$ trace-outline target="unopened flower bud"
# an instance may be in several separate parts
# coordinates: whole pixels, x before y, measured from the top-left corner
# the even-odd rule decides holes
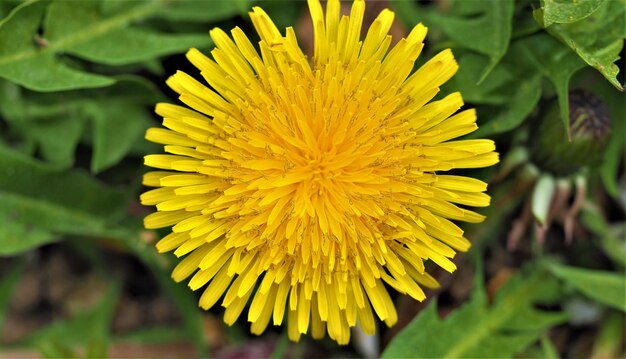
[[[611,126],[609,113],[606,106],[601,100],[591,93],[583,90],[576,90],[569,93],[569,105],[570,109],[569,122],[571,137],[571,141],[568,140],[567,135],[560,118],[559,106],[556,100],[547,106],[547,110],[536,128],[532,131],[530,148],[532,161],[543,170],[558,176],[569,176],[584,167],[591,167],[601,163],[605,147],[610,135]]]

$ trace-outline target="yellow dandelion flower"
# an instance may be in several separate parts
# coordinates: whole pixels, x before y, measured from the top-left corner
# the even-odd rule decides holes
[[[387,285],[420,301],[426,298],[422,287],[437,287],[437,282],[425,271],[424,262],[430,260],[451,273],[456,267],[451,260],[457,251],[467,251],[471,244],[452,220],[479,223],[484,217],[460,206],[488,206],[487,184],[473,178],[440,174],[453,169],[486,167],[499,162],[493,140],[451,140],[477,129],[475,110],[458,111],[464,103],[459,92],[431,102],[439,89],[458,69],[450,49],[443,51],[413,73],[414,63],[422,48],[427,29],[421,23],[389,50],[392,38],[388,34],[395,14],[388,10],[381,11],[362,41],[360,37],[365,5],[363,0],[354,1],[349,16],[341,16],[339,0],[329,0],[325,14],[319,0],[308,0],[314,27],[314,57],[308,58],[299,47],[294,30],[287,27],[284,37],[261,7],[249,13],[260,38],[257,49],[239,27],[231,31],[232,38],[218,28],[209,32],[216,46],[210,59],[195,48],[186,53],[209,86],[180,71],[166,81],[186,106],[159,103],[155,109],[168,129],[150,128],[145,138],[163,145],[167,154],[146,155],[145,165],[166,171],[147,172],[143,184],[157,188],[141,195],[142,204],[155,205],[158,211],[145,217],[145,228],[172,227],[172,232],[158,242],[157,249],[183,258],[171,274],[176,282],[188,279],[192,291],[205,287],[198,304],[206,310],[222,299],[225,323],[233,325],[249,302],[247,318],[255,335],[263,332],[271,320],[275,326],[286,320],[291,341],[310,331],[315,339],[328,335],[340,344],[349,343],[350,329],[358,324],[366,334],[376,332],[375,315],[391,327],[398,319]]]

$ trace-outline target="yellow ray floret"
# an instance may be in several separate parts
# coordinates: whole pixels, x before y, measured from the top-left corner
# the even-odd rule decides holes
[[[263,10],[257,7],[249,14],[261,40],[256,47],[238,27],[229,35],[217,28],[209,33],[216,46],[210,57],[193,48],[186,55],[207,84],[179,71],[166,81],[187,107],[160,103],[156,109],[166,128],[149,128],[146,139],[164,145],[165,154],[146,155],[145,164],[160,170],[144,175],[145,186],[158,187],[141,195],[142,204],[155,205],[158,211],[146,217],[145,228],[172,227],[172,232],[156,244],[160,252],[172,251],[182,258],[172,274],[176,281],[188,280],[192,290],[204,289],[199,305],[205,310],[222,301],[225,322],[232,325],[246,308],[252,332],[260,335],[270,323],[277,325],[287,321],[289,337],[294,341],[310,331],[316,339],[328,335],[342,345],[349,342],[350,328],[359,324],[367,334],[376,332],[375,315],[391,327],[398,317],[387,287],[424,301],[424,289],[439,285],[424,269],[428,259],[451,273],[457,268],[451,260],[457,251],[468,251],[470,243],[453,220],[479,223],[484,217],[464,207],[489,206],[485,182],[471,178],[441,173],[452,169],[485,167],[499,162],[491,140],[453,140],[477,129],[475,110],[458,111],[464,104],[459,92],[431,101],[458,67],[449,49],[441,52],[414,72],[414,63],[423,47],[426,30],[420,23],[391,49],[390,28],[395,14],[388,10],[382,11],[361,39],[365,2],[355,0],[349,15],[341,16],[339,0],[328,0],[325,13],[319,0],[308,0],[315,36],[313,58],[304,55],[291,28],[282,34]]]

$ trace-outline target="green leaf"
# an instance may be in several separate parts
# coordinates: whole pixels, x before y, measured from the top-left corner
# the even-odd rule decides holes
[[[92,25],[98,22],[107,24],[108,19],[102,16],[100,1],[82,1],[78,7],[76,2],[62,1],[52,3],[48,8],[44,27],[46,40],[51,44],[69,42],[62,48],[64,52],[76,55],[87,60],[109,65],[121,65],[145,61],[161,56],[181,52],[191,47],[206,46],[211,44],[210,36],[204,34],[192,35],[165,34],[134,27],[115,28],[115,25],[104,31],[98,29]],[[88,40],[68,41],[68,38],[73,39],[77,33],[81,33],[90,28],[94,29],[93,34]],[[127,12],[132,12],[134,8],[129,8]]]
[[[613,117],[613,123],[611,137],[604,153],[604,158],[600,170],[603,182],[608,193],[613,197],[617,199],[619,196],[618,174],[620,163],[624,156],[624,151],[626,143],[625,135],[626,131],[626,121],[622,120],[626,117],[622,116],[623,117]]]
[[[579,21],[589,16],[599,8],[606,0],[542,0],[543,20],[545,28],[555,23],[571,23]]]
[[[64,65],[55,58],[54,52],[57,48],[50,46],[41,49],[35,42],[35,37],[47,3],[43,2],[26,2],[15,8],[11,14],[0,22],[0,76],[31,89],[41,91],[53,91],[80,88],[88,88],[108,86],[115,82],[111,79],[103,76],[90,74],[73,69]]]
[[[157,13],[157,17],[173,21],[179,21],[200,22],[205,23],[220,20],[238,15],[242,15],[251,10],[252,0],[215,0],[209,1],[187,0],[172,0],[170,6],[161,10]]]
[[[119,216],[120,212],[124,212],[126,192],[108,187],[79,170],[64,171],[18,154],[4,147],[0,147],[0,166],[4,169],[0,174],[0,186],[2,193],[28,197],[38,201],[45,201],[53,205],[66,206],[71,205],[83,214],[96,216],[104,220],[111,219]]]
[[[540,25],[533,17],[529,16],[529,10],[536,7],[536,0],[517,0],[515,3],[515,7],[513,27],[512,38],[513,40],[524,37],[528,36],[542,29]]]
[[[184,51],[193,46],[206,46],[210,44],[210,38],[206,35],[187,35],[159,33],[144,27],[130,26],[134,22],[151,17],[160,11],[165,11],[170,3],[163,0],[126,2],[121,6],[105,6],[99,1],[72,1],[44,2],[32,1],[21,4],[6,18],[0,21],[0,76],[32,90],[45,92],[110,86],[116,81],[112,78],[86,72],[74,66],[68,65],[61,54],[69,53],[87,60],[103,64],[116,65],[146,61],[156,57]],[[43,34],[37,35],[41,26]]]
[[[0,167],[4,169],[0,174],[0,217],[4,217],[4,221],[14,221],[25,227],[26,231],[38,230],[61,234],[106,235],[110,234],[110,226],[121,218],[126,216],[127,192],[108,187],[79,170],[62,170],[22,155],[0,145]],[[21,245],[23,250],[24,243],[15,244],[13,236],[3,235],[17,230],[14,228],[0,227],[0,248],[6,245],[15,248]],[[41,232],[38,236],[44,236]]]
[[[76,145],[83,132],[83,125],[90,120],[93,133],[88,139],[82,138],[86,142],[92,140],[94,149],[91,164],[92,172],[99,172],[116,164],[134,148],[145,142],[142,138],[145,130],[153,124],[152,109],[155,103],[164,98],[152,83],[138,76],[118,76],[115,85],[102,89],[43,94],[23,91],[17,86],[5,80],[0,89],[0,114],[4,115],[13,131],[18,132],[23,138],[35,141],[39,146],[44,158],[65,168],[70,166],[73,162]]]
[[[101,36],[90,41],[67,49],[68,53],[74,54],[87,60],[109,65],[121,65],[146,61],[158,57],[171,54],[179,53],[193,47],[209,48],[212,43],[209,35],[175,35],[163,34],[148,30],[128,28],[118,30],[105,36]]]
[[[150,123],[150,115],[147,109],[131,105],[123,105],[105,108],[102,104],[95,105],[92,103],[89,109],[94,120],[94,154],[91,163],[91,171],[96,173],[108,168],[117,163],[128,153],[135,142],[142,139],[145,132]]]
[[[623,314],[616,312],[611,312],[605,320],[601,323],[601,327],[594,344],[592,355],[593,358],[618,358],[623,351],[624,345],[625,318]]]
[[[485,68],[488,64],[489,60],[486,56],[470,52],[463,53],[456,54],[458,58],[459,70],[447,83],[442,86],[442,92],[447,93],[458,91],[462,94],[464,101],[474,104],[501,105],[509,106],[512,97],[511,84],[518,82],[510,68],[501,63],[493,69],[492,75],[479,84],[478,83],[481,70]]]
[[[553,264],[549,268],[554,275],[571,285],[586,296],[598,302],[626,312],[626,283],[624,274],[605,271],[586,269],[561,265],[557,264]]]
[[[17,221],[16,216],[2,208],[5,205],[0,205],[0,235],[3,237],[0,240],[0,256],[13,256],[19,254],[48,243],[55,241],[59,237],[48,231]],[[0,198],[3,196],[0,193]]]
[[[541,343],[543,358],[546,359],[559,359],[560,357],[554,345],[550,339],[547,335],[542,335],[541,338]]]
[[[607,105],[611,120],[611,136],[605,150],[603,160],[600,168],[600,172],[606,191],[615,199],[619,199],[619,187],[618,183],[620,162],[622,164],[625,152],[626,140],[626,108],[624,105],[626,98],[625,94],[616,91],[604,81],[597,83],[589,87],[594,89],[594,93]]]
[[[603,3],[590,15],[579,21],[567,24],[554,24],[550,26],[544,24],[549,32],[568,46],[590,66],[596,68],[614,87],[624,92],[624,87],[617,79],[619,68],[615,62],[619,59],[619,55],[624,45],[626,22],[625,23],[626,0],[611,0]],[[541,17],[541,10],[535,15]]]
[[[65,117],[59,117],[47,120],[29,124],[28,134],[39,144],[43,158],[53,163],[57,164],[62,168],[70,168],[74,162],[74,153],[83,129],[83,121],[77,118]]]
[[[484,81],[477,85],[480,70],[486,66],[489,60],[484,56],[473,53],[461,53],[459,57],[459,71],[444,87],[444,92],[460,91],[465,101],[474,104],[479,104],[484,106],[477,106],[479,129],[469,136],[475,138],[480,138],[498,133],[509,131],[520,125],[535,109],[541,95],[541,75],[532,65],[525,61],[519,45],[513,44],[505,57],[494,69],[491,75]]]
[[[66,92],[51,94],[42,94],[31,92],[9,81],[4,80],[0,80],[0,113],[9,124],[20,130],[30,121],[46,121],[52,118],[60,118],[75,117],[80,106],[70,92]]]
[[[65,358],[66,359],[78,359],[79,357],[76,352],[72,350],[69,346],[64,343],[60,342],[52,341],[47,341],[38,344],[37,348],[42,358],[49,359]]]
[[[42,106],[40,102],[30,103],[25,103],[22,88],[8,81],[0,81],[0,113],[9,124],[12,132],[20,133],[24,139],[38,145],[41,156],[46,160],[57,165],[61,168],[70,168],[74,162],[74,153],[82,133],[84,121],[75,114],[75,107],[66,105],[64,99],[60,99],[50,106]]]
[[[488,76],[505,54],[508,48],[512,32],[512,22],[514,10],[514,0],[492,0],[455,2],[453,6],[463,6],[462,16],[454,16],[433,11],[427,11],[413,2],[397,0],[393,2],[399,15],[408,25],[413,26],[419,21],[424,21],[427,26],[435,26],[441,30],[460,47],[464,47],[488,56],[490,61],[482,71],[478,83],[482,82]]]
[[[12,12],[14,8],[20,4],[20,0],[2,0],[4,1],[0,1],[0,20],[1,20],[6,17]]]
[[[115,165],[126,155],[137,142],[144,142],[143,136],[147,128],[151,126],[153,122],[151,113],[154,104],[162,98],[157,89],[150,83],[138,77],[126,77],[120,80],[119,84],[108,89],[93,100],[84,103],[85,114],[93,120],[93,144],[94,152],[91,163],[91,170],[96,173]]]
[[[519,126],[533,111],[536,107],[541,96],[541,79],[537,76],[531,76],[519,82],[516,94],[511,98],[509,106],[503,106],[498,108],[491,114],[485,115],[479,109],[479,114],[480,118],[489,118],[489,121],[480,125],[479,129],[472,134],[473,138],[483,137],[512,130]]]
[[[453,312],[444,319],[439,318],[434,301],[394,338],[383,353],[381,358],[419,357],[438,358],[473,358],[512,357],[538,338],[544,329],[566,320],[564,314],[544,312],[533,308],[533,304],[541,300],[546,290],[555,285],[554,280],[547,280],[538,270],[527,277],[518,277],[511,280],[500,290],[492,306],[488,304],[485,297],[482,293],[475,293],[470,302]]]
[[[562,121],[568,137],[570,139],[569,114],[569,82],[573,74],[584,67],[584,63],[573,53],[566,47],[560,44],[555,40],[544,34],[538,34],[519,41],[518,43],[529,62],[535,65],[536,69],[551,81],[555,87],[558,98]]]
[[[524,60],[523,50],[516,41],[510,48],[507,54],[503,60],[494,70],[494,78],[499,68],[505,68],[509,74],[509,79],[501,84],[490,96],[495,97],[497,92],[508,97],[505,103],[501,106],[488,108],[479,108],[478,111],[480,118],[489,119],[486,123],[481,122],[478,130],[470,135],[475,138],[488,136],[497,133],[507,132],[517,127],[526,119],[527,119],[536,108],[541,96],[542,91],[541,84],[541,75],[533,65]]]

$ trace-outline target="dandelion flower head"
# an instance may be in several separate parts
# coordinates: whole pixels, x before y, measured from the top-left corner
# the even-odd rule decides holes
[[[218,28],[209,32],[216,46],[209,57],[192,48],[186,56],[199,71],[206,85],[179,71],[166,81],[186,106],[160,103],[156,108],[165,128],[149,128],[146,139],[164,145],[165,153],[145,156],[146,165],[160,170],[145,174],[144,185],[156,187],[140,196],[144,205],[156,205],[157,211],[145,217],[145,228],[172,227],[172,232],[157,243],[157,250],[183,257],[171,275],[177,281],[188,279],[192,290],[204,289],[198,304],[206,310],[221,301],[225,323],[232,325],[248,305],[247,316],[253,333],[261,334],[271,321],[276,326],[286,321],[289,338],[296,341],[309,331],[315,339],[328,335],[342,345],[350,341],[350,328],[358,324],[366,334],[376,332],[376,316],[390,326],[397,322],[397,313],[388,288],[424,301],[424,287],[438,287],[437,281],[424,270],[428,260],[452,273],[456,266],[451,260],[457,251],[468,251],[470,244],[453,220],[479,223],[484,217],[464,207],[489,205],[485,182],[471,178],[441,173],[454,169],[487,167],[499,161],[491,140],[452,140],[477,129],[474,109],[457,112],[464,104],[459,92],[431,101],[458,67],[450,50],[443,51],[414,71],[414,64],[422,49],[427,29],[420,23],[392,48],[389,32],[395,13],[383,9],[361,39],[365,1],[355,0],[348,15],[341,15],[339,0],[328,0],[325,11],[318,0],[308,0],[314,31],[314,55],[308,58],[299,47],[294,30],[287,27],[284,37],[261,7],[249,13],[260,40],[256,47],[239,27],[232,30],[230,36]]]

